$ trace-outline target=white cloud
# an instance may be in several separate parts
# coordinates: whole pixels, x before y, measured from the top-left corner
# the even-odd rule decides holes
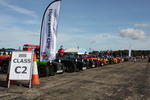
[[[106,50],[112,48],[116,48],[114,47],[118,46],[119,49],[119,46],[117,45],[114,45],[120,41],[121,39],[121,37],[113,34],[105,33],[95,33],[91,34],[87,33],[88,34],[83,33],[85,34],[68,33],[58,33],[58,48],[60,45],[64,45],[65,48],[73,48],[78,46],[82,48],[88,48],[86,49],[90,48],[100,50],[100,49],[104,49]]]
[[[150,24],[136,24],[133,26],[140,27],[150,27]]]
[[[5,29],[6,27],[13,26],[15,23],[15,25],[20,24],[25,24],[34,25],[32,24],[36,25],[40,25],[40,21],[36,19],[31,20],[33,19],[27,19],[23,20],[18,18],[18,19],[15,17],[11,15],[1,14],[0,17],[0,21],[1,25],[0,23],[0,29],[4,29],[3,28]]]
[[[136,29],[130,28],[126,29],[124,29],[120,30],[120,35],[123,37],[128,37],[134,40],[141,40],[145,39],[146,35],[144,31]]]
[[[22,23],[27,24],[38,24],[39,26],[40,22],[41,21],[35,20],[27,20]]]
[[[2,14],[0,16],[0,24],[1,22],[0,27],[4,27],[11,24],[18,22],[18,20],[14,17],[10,15]]]
[[[96,40],[91,40],[90,43],[91,45],[96,43]]]
[[[102,33],[96,34],[98,33],[88,34],[84,34],[66,33],[60,33],[62,32],[58,33],[57,45],[58,49],[60,45],[63,45],[65,49],[66,48],[74,48],[78,46],[81,48],[85,48],[87,49],[91,48],[95,50],[107,50],[111,49],[115,50],[122,49],[128,49],[130,43],[132,44],[132,48],[135,49],[145,49],[150,48],[150,41],[148,40],[140,41],[136,41],[130,40],[127,38],[122,38],[116,34]],[[3,29],[3,31],[0,31],[1,36],[0,39],[0,47],[13,48],[18,48],[19,46],[22,47],[24,43],[25,44],[39,44],[40,34],[38,31],[28,30],[24,29],[20,27],[17,27],[13,26],[15,27],[10,27],[6,29]]]
[[[0,28],[0,30],[1,38],[0,36],[1,44],[0,42],[0,47],[11,48],[18,48],[20,45],[22,48],[23,44],[31,44],[29,43],[34,44],[39,44],[40,34],[38,31],[28,30],[21,28],[22,27],[12,26],[14,27],[10,27],[3,29],[3,30],[2,32]]]
[[[127,38],[123,38],[116,34],[104,33],[90,33],[92,34],[88,33],[78,34],[73,32],[71,33],[72,32],[67,33],[63,32],[59,32],[58,35],[57,47],[59,48],[60,45],[63,45],[65,49],[66,48],[76,48],[78,45],[80,48],[84,48],[88,49],[91,48],[95,50],[116,50],[123,49],[121,50],[128,49],[129,49],[129,45],[132,44],[132,49],[138,49],[140,50],[145,49],[149,49],[150,47],[150,41],[149,39],[145,39],[142,41],[136,41],[132,39]],[[132,36],[132,38],[135,38],[135,36]],[[145,33],[144,36],[141,37],[145,37]],[[130,34],[129,37],[131,37]],[[127,36],[122,36],[125,37]],[[124,31],[123,32],[124,34]],[[125,32],[126,34],[126,31]],[[136,37],[137,39],[137,36]]]
[[[0,5],[7,7],[14,11],[19,12],[17,13],[23,14],[34,17],[35,18],[37,18],[37,15],[34,13],[36,12],[34,12],[31,10],[30,10],[16,6],[9,4],[3,0],[1,0],[0,3]]]

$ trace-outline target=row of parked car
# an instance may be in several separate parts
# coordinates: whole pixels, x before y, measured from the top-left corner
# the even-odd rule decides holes
[[[112,57],[107,58],[105,57],[99,57],[95,55],[80,55],[73,53],[66,53],[62,56],[57,56],[56,60],[55,60],[50,63],[51,62],[46,63],[48,62],[42,62],[37,59],[39,74],[40,76],[44,76],[55,75],[56,73],[71,72],[78,72],[86,69],[98,67],[101,67],[105,65],[112,64],[116,64],[124,61],[124,59],[120,57],[114,57],[116,58]]]
[[[96,55],[88,54],[79,55],[76,53],[64,53],[64,55],[57,55],[56,59],[55,60],[51,62],[47,62],[41,61],[39,59],[39,53],[35,52],[37,56],[37,61],[39,76],[47,76],[54,75],[58,73],[69,72],[78,72],[87,69],[97,67],[101,67],[108,64],[116,64],[124,61],[126,59],[120,58],[122,57],[100,57]],[[4,56],[0,56],[0,72],[3,73],[7,73],[9,65],[9,64],[11,57],[10,55],[2,55]]]

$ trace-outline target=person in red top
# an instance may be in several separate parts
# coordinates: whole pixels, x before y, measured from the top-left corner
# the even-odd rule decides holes
[[[58,54],[59,56],[63,56],[64,54],[64,50],[62,45],[61,44],[59,51],[58,49]]]

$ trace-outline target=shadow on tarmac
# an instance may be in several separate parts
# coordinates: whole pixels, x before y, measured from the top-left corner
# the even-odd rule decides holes
[[[7,82],[3,80],[0,80],[0,87],[7,87]]]

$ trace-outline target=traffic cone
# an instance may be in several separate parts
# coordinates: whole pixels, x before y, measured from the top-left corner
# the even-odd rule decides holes
[[[33,60],[33,68],[32,73],[33,71],[32,76],[32,85],[39,85],[40,83],[38,72],[36,59],[36,55],[34,53]]]

